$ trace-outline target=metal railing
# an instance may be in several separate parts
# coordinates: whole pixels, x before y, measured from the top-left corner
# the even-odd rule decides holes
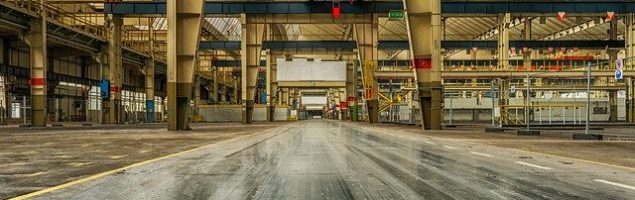
[[[104,40],[108,40],[110,34],[108,28],[98,22],[103,21],[104,16],[99,14],[75,13],[68,12],[54,4],[45,4],[43,5],[36,1],[32,0],[0,0],[0,2],[7,3],[16,9],[20,9],[40,15],[44,13],[49,20],[72,28],[77,31],[100,38]],[[140,53],[147,54],[151,54],[151,48],[149,44],[141,44],[133,42],[136,39],[126,31],[122,31],[122,36],[123,46],[131,49]],[[160,59],[165,59],[165,57],[156,55],[154,56]]]

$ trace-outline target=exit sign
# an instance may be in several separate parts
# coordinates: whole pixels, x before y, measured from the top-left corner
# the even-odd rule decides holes
[[[400,10],[392,10],[394,11],[389,11],[388,15],[389,19],[389,20],[398,21],[403,20],[404,18],[404,11]]]

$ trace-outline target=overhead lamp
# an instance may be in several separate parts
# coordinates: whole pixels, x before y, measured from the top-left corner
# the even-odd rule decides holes
[[[615,12],[607,12],[607,20],[610,21],[611,21],[616,18]]]
[[[341,12],[340,1],[338,0],[334,0],[332,3],[332,14],[334,18],[339,18],[341,16]]]
[[[564,12],[557,12],[557,16],[558,20],[563,21],[565,18],[566,20],[566,13]]]

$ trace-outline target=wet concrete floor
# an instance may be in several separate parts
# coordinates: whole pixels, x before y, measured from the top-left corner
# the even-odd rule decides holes
[[[130,168],[124,171],[62,187],[35,197],[42,199],[633,199],[635,195],[635,171],[631,168],[613,166],[496,147],[463,141],[447,140],[420,135],[383,132],[354,124],[320,120],[311,120],[286,125],[261,133],[233,140],[222,141],[188,153]]]

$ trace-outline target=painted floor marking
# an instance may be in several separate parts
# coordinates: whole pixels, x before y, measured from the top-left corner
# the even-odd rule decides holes
[[[609,181],[600,179],[598,179],[594,180],[594,181],[606,184],[615,186],[627,189],[634,190],[635,190],[635,186],[628,185],[614,182]]]
[[[117,159],[122,158],[127,156],[125,155],[118,155],[116,156],[111,156],[110,159]]]
[[[475,155],[483,156],[486,157],[490,157],[490,158],[495,156],[492,155],[483,153],[477,152],[472,151],[471,153]]]
[[[522,165],[523,165],[536,168],[546,170],[552,170],[553,168],[543,166],[529,163],[524,162],[520,161],[516,161],[515,163]]]

